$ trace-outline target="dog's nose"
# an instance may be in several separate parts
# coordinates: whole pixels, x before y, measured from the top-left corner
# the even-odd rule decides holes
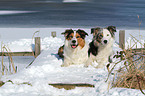
[[[73,40],[72,43],[76,43],[76,40]]]
[[[107,42],[107,40],[104,40],[105,45]]]

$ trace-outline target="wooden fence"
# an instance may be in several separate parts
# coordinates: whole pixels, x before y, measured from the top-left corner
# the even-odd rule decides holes
[[[125,47],[125,30],[120,30],[119,33],[119,44],[120,48],[124,49]]]
[[[37,57],[41,52],[41,48],[40,37],[35,37],[35,51],[33,52],[34,51],[30,52],[0,52],[0,56],[10,56],[8,55],[15,56],[33,56]]]
[[[35,37],[35,51],[29,52],[0,52],[0,56],[10,56],[8,55],[15,56],[32,56],[37,57],[41,52],[41,42],[40,37]],[[51,32],[51,35],[53,38],[56,37],[56,31],[52,31],[54,32]]]
[[[120,30],[119,33],[119,44],[120,48],[125,49],[125,30]],[[145,42],[144,44],[144,48],[136,48],[131,50],[136,53],[141,53],[142,52],[145,56]]]
[[[34,51],[30,52],[8,52],[10,53],[6,52],[0,52],[0,56],[4,55],[2,56],[8,56],[9,53],[11,56],[33,56],[37,57],[41,52],[41,46],[40,37],[35,37],[35,51],[33,52]],[[125,30],[120,30],[119,33],[119,44],[120,48],[125,49]],[[142,48],[132,49],[136,52],[138,52],[143,51],[145,55],[145,45],[144,43],[144,48]],[[54,31],[55,32],[51,32],[51,36],[54,37],[56,37],[56,32]]]

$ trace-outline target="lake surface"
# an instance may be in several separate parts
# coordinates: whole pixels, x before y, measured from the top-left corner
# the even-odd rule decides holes
[[[0,0],[0,27],[10,27],[21,28],[19,27],[25,28],[29,28],[58,27],[88,27],[88,28],[97,26],[104,27],[111,25],[113,25],[121,29],[121,28],[126,29],[139,29],[139,22],[141,22],[141,29],[145,29],[145,0],[93,0],[82,2],[64,2],[61,0]],[[139,20],[138,18],[139,15]]]

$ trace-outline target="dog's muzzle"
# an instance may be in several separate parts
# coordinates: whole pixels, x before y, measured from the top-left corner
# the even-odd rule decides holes
[[[73,40],[71,46],[74,50],[78,45],[77,43],[76,45],[76,40]]]

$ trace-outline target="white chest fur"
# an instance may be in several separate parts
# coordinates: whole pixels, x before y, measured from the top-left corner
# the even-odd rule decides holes
[[[108,44],[104,46],[104,45],[99,46],[98,52],[99,53],[95,56],[91,54],[90,55],[90,56],[85,66],[86,66],[86,67],[90,64],[95,67],[98,68],[103,68],[105,65],[107,61],[108,63],[108,59],[111,54],[112,56],[113,50],[112,48],[114,41],[113,37],[110,42],[109,44],[108,42]],[[94,60],[95,61],[97,62],[97,66],[95,65],[93,65]]]
[[[64,53],[64,62],[63,66],[67,66],[75,64],[82,64],[86,62],[88,58],[88,44],[85,44],[85,45],[82,49],[79,45],[77,48],[73,49],[71,47],[68,43],[67,39],[65,42]]]

